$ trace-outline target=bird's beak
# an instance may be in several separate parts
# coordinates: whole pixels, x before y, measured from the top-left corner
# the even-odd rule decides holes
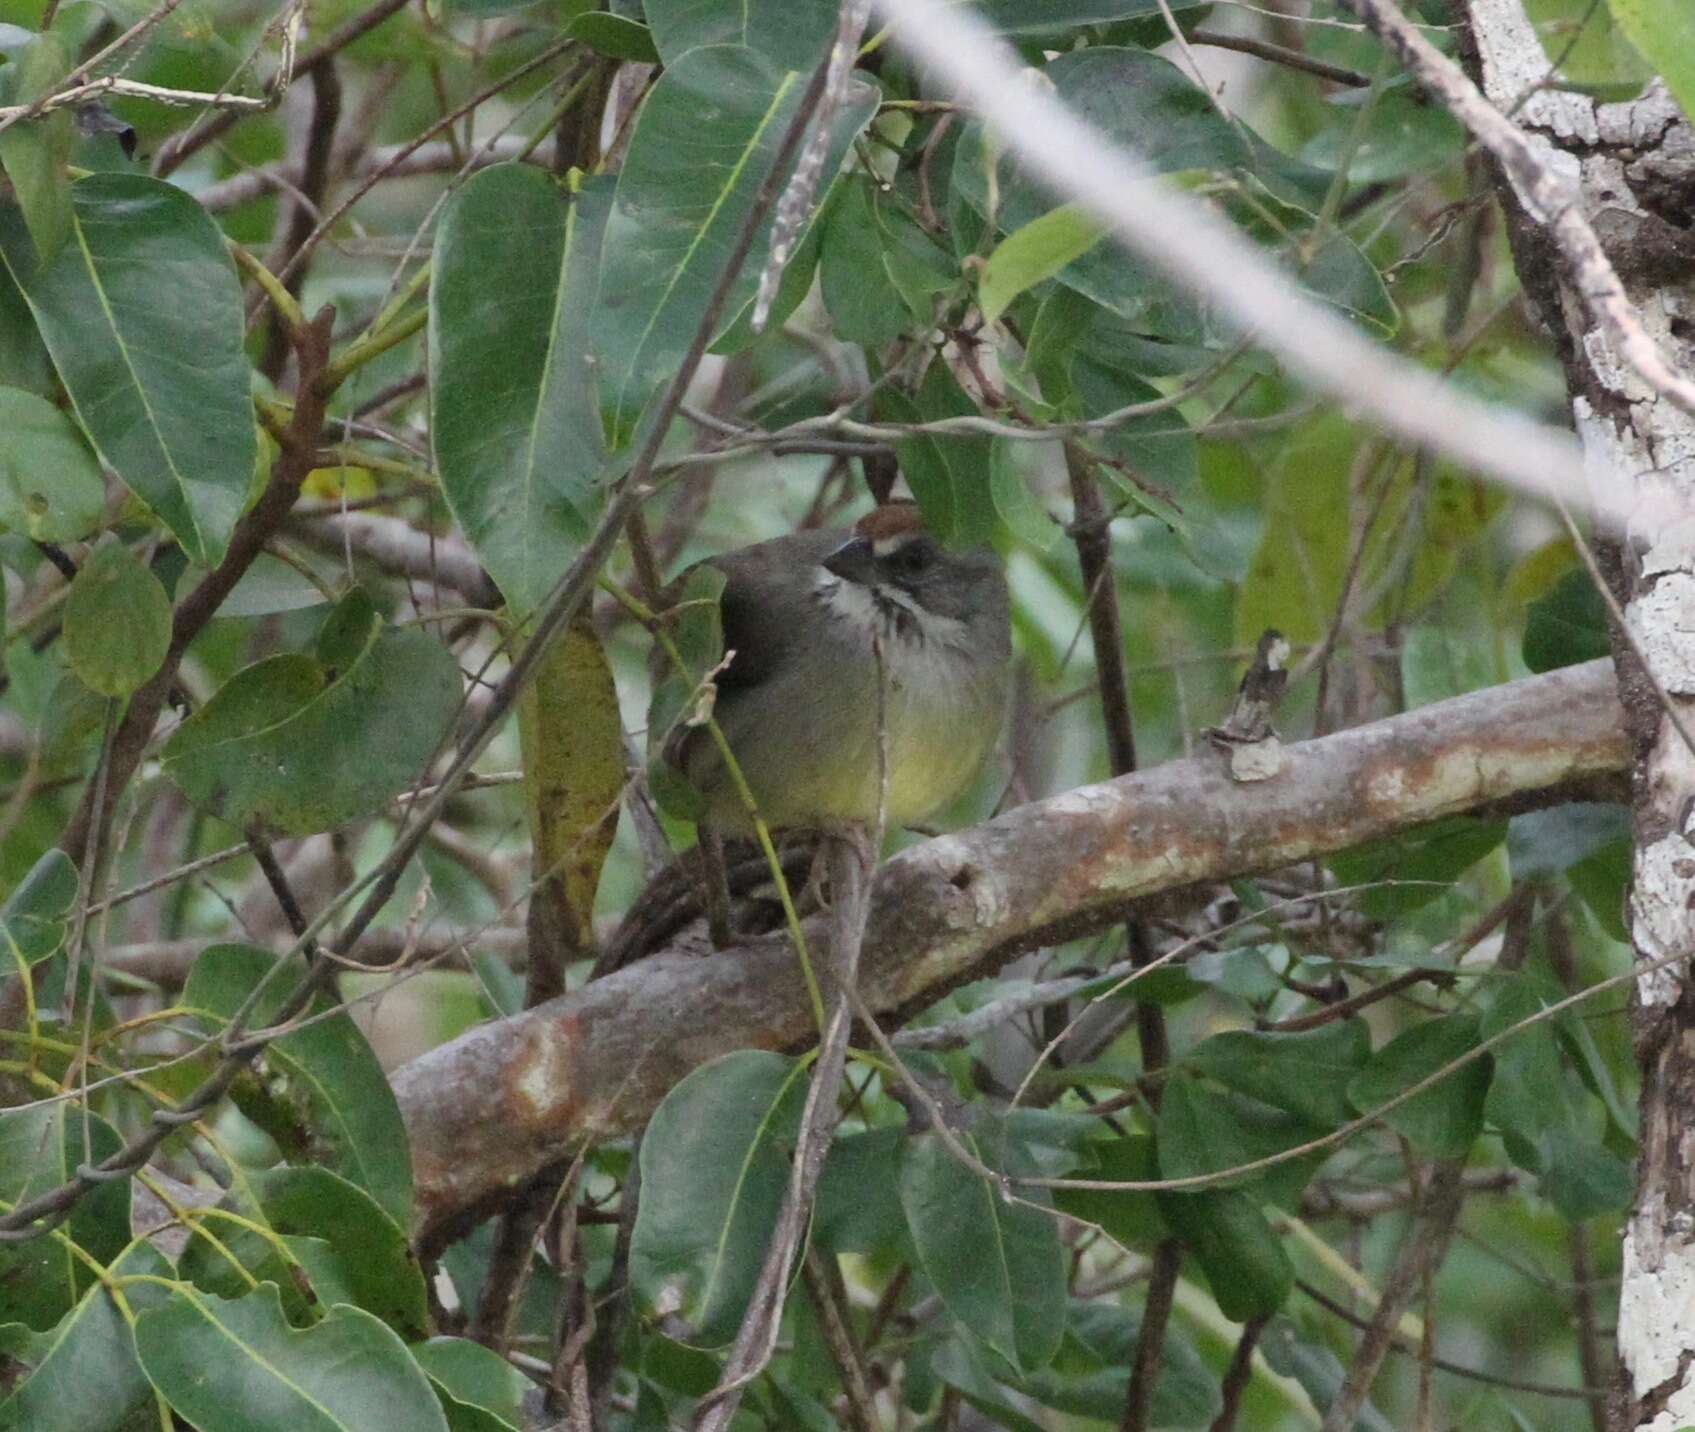
[[[821,564],[826,570],[843,579],[863,584],[870,584],[874,573],[875,554],[872,541],[864,536],[854,536],[826,556]]]

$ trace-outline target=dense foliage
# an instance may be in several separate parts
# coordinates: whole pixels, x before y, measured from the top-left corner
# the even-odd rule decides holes
[[[1280,732],[1298,740],[1607,653],[1604,611],[1569,533],[1545,512],[1349,420],[1015,166],[871,26],[820,147],[823,174],[762,327],[751,310],[773,243],[762,219],[727,296],[717,291],[838,25],[830,0],[345,4],[0,0],[0,374],[0,549],[5,602],[0,821],[0,1216],[73,1182],[36,1237],[0,1242],[0,1428],[526,1428],[594,1385],[614,1428],[686,1423],[741,1322],[788,1176],[809,1066],[805,1051],[733,1053],[676,1084],[640,1140],[637,1216],[630,1138],[589,1147],[419,1261],[406,1130],[384,1068],[554,992],[533,939],[531,851],[570,989],[648,874],[656,831],[682,849],[692,828],[651,808],[640,751],[650,690],[641,600],[696,556],[859,513],[897,470],[940,536],[999,548],[1015,595],[1016,695],[1005,743],[947,825],[1115,773],[1097,685],[1126,680],[1141,766],[1193,755],[1268,627],[1295,649]],[[915,1022],[942,1025],[1043,980],[1168,954],[1145,978],[1104,978],[905,1065],[956,1117],[955,1138],[996,1171],[1128,1181],[1218,1173],[1318,1141],[1312,1150],[1192,1192],[1014,1188],[961,1163],[879,1055],[856,1059],[773,1360],[744,1396],[737,1427],[1116,1426],[1141,1351],[1148,1427],[1312,1428],[1337,1390],[1427,1181],[1451,1178],[1464,1203],[1357,1425],[1565,1429],[1592,1425],[1583,1384],[1608,1376],[1619,1223],[1633,1196],[1634,1083],[1623,986],[1510,1033],[1556,1000],[1628,969],[1621,914],[1630,845],[1621,805],[1456,817],[1370,848],[1138,909],[1131,924],[1038,952],[934,1001]],[[1041,83],[1253,237],[1298,283],[1378,339],[1476,394],[1563,422],[1563,379],[1514,275],[1490,170],[1345,9],[1145,0],[981,0]],[[659,424],[642,511],[516,709],[501,681]],[[1595,4],[1538,0],[1532,10],[1569,81],[1630,95],[1651,73]],[[1088,605],[1117,599],[1124,650],[1096,661]],[[132,1177],[77,1177],[152,1130]],[[667,392],[704,325],[710,347],[676,411]],[[1159,1347],[1142,1348],[1146,1298],[1174,1298]],[[472,780],[437,797],[455,746],[478,755]],[[1425,0],[1426,32],[1452,49],[1444,5]],[[35,108],[100,74],[129,82]],[[1110,570],[1084,576],[1104,522]]]

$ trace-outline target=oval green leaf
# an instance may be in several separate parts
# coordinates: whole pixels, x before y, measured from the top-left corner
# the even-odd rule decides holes
[[[630,1250],[630,1281],[634,1299],[649,1315],[672,1312],[689,1324],[700,1344],[717,1346],[733,1337],[756,1280],[789,1177],[790,1154],[797,1135],[805,1089],[805,1066],[786,1056],[751,1050],[729,1054],[696,1070],[672,1089],[652,1118],[642,1142],[640,1160],[643,1191]]]
[[[67,921],[78,895],[79,877],[75,866],[64,852],[55,848],[44,852],[9,895],[0,911],[0,967],[12,966],[20,958],[24,964],[35,964],[57,952],[64,939]]]
[[[297,1332],[284,1318],[276,1285],[264,1284],[240,1300],[226,1301],[180,1286],[163,1306],[144,1312],[135,1323],[135,1345],[144,1370],[175,1411],[203,1432],[365,1432],[378,1427],[408,1428],[410,1432],[447,1432],[447,1423],[428,1380],[397,1335],[370,1314],[348,1305],[337,1306],[316,1326]]]
[[[1382,1104],[1439,1070],[1476,1045],[1480,1037],[1477,1015],[1457,1013],[1421,1022],[1389,1042],[1347,1086],[1348,1097],[1360,1114],[1373,1114]],[[1485,1056],[1460,1067],[1443,1080],[1383,1115],[1387,1122],[1419,1149],[1440,1158],[1463,1158],[1482,1129],[1485,1101],[1491,1083],[1492,1057]]]
[[[508,602],[522,615],[540,604],[587,533],[599,503],[607,463],[587,353],[586,322],[613,181],[590,180],[569,203],[558,185],[529,165],[505,164],[475,174],[446,205],[437,233],[429,307],[432,432],[437,463],[450,509]]]
[[[120,697],[132,693],[157,672],[169,649],[172,629],[171,602],[158,578],[120,543],[108,543],[91,554],[73,581],[64,614],[63,637],[68,662],[84,684],[99,694]]]
[[[7,438],[0,446],[0,523],[37,541],[62,542],[78,540],[96,527],[105,498],[99,465],[70,418],[42,398],[16,388],[0,387],[0,430]]]
[[[191,558],[211,566],[221,559],[252,482],[257,452],[240,290],[219,229],[187,192],[143,175],[98,173],[72,184],[72,235],[50,263],[41,263],[17,211],[0,204],[0,257],[22,291],[82,422],[108,465],[154,510]]]
[[[834,0],[645,0],[642,10],[653,32],[653,41],[665,65],[672,66],[690,50],[705,46],[735,45],[756,48],[772,62],[788,69],[804,70],[820,62],[837,26],[838,7]]]
[[[165,747],[164,768],[194,803],[244,830],[254,826],[288,836],[328,830],[377,811],[415,780],[446,734],[462,694],[460,669],[442,643],[419,629],[388,631],[366,597],[357,591],[342,600],[325,623],[317,655],[297,653],[268,658],[238,673],[196,714],[180,726]]]
[[[1067,265],[1093,248],[1105,232],[1103,225],[1079,205],[1068,204],[1052,210],[1015,230],[999,243],[984,264],[979,281],[979,301],[985,323],[995,322],[1018,295],[1059,273]]]

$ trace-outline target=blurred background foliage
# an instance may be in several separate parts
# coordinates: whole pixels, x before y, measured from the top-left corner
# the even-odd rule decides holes
[[[299,53],[338,48],[273,109],[230,114],[111,94],[70,127],[26,119],[0,154],[0,520],[6,603],[0,866],[15,964],[34,975],[32,1018],[0,1061],[14,1105],[93,1074],[148,1071],[90,1095],[90,1118],[47,1103],[0,1117],[0,1193],[10,1207],[133,1131],[210,1067],[200,1036],[230,1017],[291,937],[248,851],[101,908],[101,902],[269,831],[312,912],[390,850],[405,793],[587,535],[701,317],[732,232],[835,25],[834,5],[468,0],[405,6],[342,44],[359,0],[309,0]],[[703,555],[860,513],[891,456],[938,531],[1002,551],[1015,597],[1016,695],[1004,745],[943,827],[1109,775],[1073,522],[1073,469],[1102,494],[1141,765],[1185,757],[1222,713],[1263,629],[1288,635],[1297,673],[1277,720],[1285,740],[1320,734],[1607,652],[1602,604],[1553,516],[1348,420],[1026,178],[873,32],[834,126],[825,185],[763,334],[746,314],[766,246],[755,250],[665,446],[641,541],[664,577]],[[1265,1321],[1238,1426],[1316,1427],[1404,1228],[1408,1172],[1430,1157],[1466,1160],[1467,1195],[1453,1243],[1417,1314],[1432,1325],[1434,1426],[1564,1429],[1597,1425],[1576,1387],[1610,1369],[1619,1222],[1632,1194],[1634,1072],[1620,994],[1524,1033],[1340,1149],[1204,1195],[1060,1194],[1069,1222],[1011,1204],[931,1145],[867,1068],[826,1172],[811,1243],[836,1265],[887,1425],[1080,1428],[1118,1421],[1153,1249],[1175,1236],[1187,1249],[1150,1426],[1210,1426],[1240,1321]],[[187,1249],[130,1240],[131,1186],[103,1184],[51,1245],[0,1248],[0,1427],[113,1426],[286,1427],[194,1382],[242,1361],[208,1353],[207,1327],[254,1358],[291,1347],[305,1382],[327,1377],[328,1348],[358,1342],[376,1369],[344,1425],[515,1427],[531,1376],[545,1382],[565,1291],[554,1260],[533,1258],[504,1339],[471,1325],[496,1238],[487,1224],[447,1250],[431,1298],[403,1246],[412,1194],[402,1132],[380,1071],[522,1003],[531,826],[512,721],[438,824],[364,947],[375,968],[339,979],[349,1010],[278,1042],[232,1100],[168,1144],[144,1197],[186,1204]],[[975,1106],[974,1147],[997,1167],[1134,1179],[1223,1168],[1336,1128],[1557,995],[1624,970],[1625,811],[1581,805],[1491,822],[1463,818],[1148,920],[1163,943],[1213,922],[1189,959],[1104,1000],[1008,1106],[1064,1008],[911,1062]],[[983,10],[1060,96],[1258,239],[1297,282],[1400,352],[1478,395],[1563,424],[1563,377],[1514,276],[1490,171],[1346,11],[1328,3],[1202,4],[1140,0],[984,0]],[[779,1196],[801,1088],[794,1060],[749,1052],[701,1070],[671,1095],[649,1131],[613,1426],[664,1427],[713,1383]],[[161,668],[177,602],[221,559],[238,511],[277,463],[297,372],[254,283],[238,290],[223,239],[287,274],[306,315],[333,303],[339,380],[298,508],[180,659],[164,739],[117,796],[99,891],[53,850],[126,699]],[[237,0],[182,0],[121,55],[127,80],[202,94],[261,96],[281,48],[278,10]],[[149,11],[126,0],[63,0],[47,56],[40,0],[0,0],[0,102],[27,103]],[[738,1426],[834,1426],[841,1382],[808,1299],[794,1292],[773,1369],[750,1390]],[[1636,94],[1651,72],[1589,0],[1530,0],[1545,47],[1567,81],[1610,97]],[[1124,932],[1044,951],[941,1000],[922,1020],[943,1022],[1030,982],[1120,959]],[[590,1289],[605,1281],[632,1149],[614,1142],[588,1156],[579,1236]],[[591,615],[635,747],[648,720],[647,633],[607,594]],[[570,898],[604,935],[646,878],[638,824],[628,817]],[[1360,1426],[1414,1426],[1422,1393],[1416,1336],[1378,1380]],[[609,707],[555,700],[540,741],[590,744],[624,781]],[[1162,1007],[1173,1053],[1157,1111],[1141,1099],[1132,996]],[[1428,980],[1305,1034],[1265,1031],[1417,968]],[[115,1319],[88,1268],[139,1275]],[[1038,431],[1165,399],[1161,409],[1058,437]],[[962,414],[993,418],[999,433],[914,431]],[[638,592],[651,576],[624,546],[607,570]],[[100,364],[108,328],[133,360],[127,379]],[[1426,0],[1417,15],[1451,48],[1448,8]],[[65,1363],[125,1369],[108,1384],[63,1377]],[[165,415],[123,423],[126,393]],[[199,1213],[219,1193],[246,1224]]]

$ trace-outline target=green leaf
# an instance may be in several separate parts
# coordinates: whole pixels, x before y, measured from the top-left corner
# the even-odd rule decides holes
[[[1363,131],[1355,142],[1355,118],[1349,106],[1362,97],[1356,92],[1344,97],[1333,97],[1328,107],[1333,116],[1298,153],[1302,162],[1333,172],[1346,159],[1348,179],[1352,185],[1375,184],[1445,169],[1459,157],[1465,143],[1465,131],[1447,110],[1398,92],[1379,94]]]
[[[1067,203],[1014,230],[998,244],[985,263],[979,279],[979,300],[984,323],[994,323],[1018,295],[1059,273],[1067,265],[1093,248],[1105,232],[1103,225],[1079,205]]]
[[[722,570],[704,563],[688,571],[668,620],[671,638],[681,660],[681,670],[662,653],[657,659],[660,673],[654,683],[649,708],[647,731],[650,786],[663,811],[680,819],[697,820],[706,812],[704,798],[665,756],[667,744],[684,725],[701,723],[711,711],[709,690],[701,685],[709,672],[715,671],[724,654],[721,599],[726,580]]]
[[[367,1192],[402,1230],[411,1227],[412,1181],[404,1128],[392,1090],[368,1042],[345,1011],[335,1012],[336,1000],[321,994],[310,1009],[314,1022],[269,1043],[259,1060],[264,1079],[239,1083],[234,1095],[239,1106],[273,1137],[289,1158],[324,1164]],[[304,962],[297,958],[280,971],[274,954],[254,946],[226,944],[208,947],[198,958],[183,992],[183,1004],[226,1023],[268,974],[272,974],[246,1022],[248,1028],[258,1027],[273,1015],[292,986],[304,973]]]
[[[1284,1110],[1322,1128],[1333,1128],[1352,1119],[1354,1111],[1346,1096],[1346,1082],[1364,1067],[1370,1056],[1370,1034],[1362,1019],[1337,1021],[1307,1033],[1283,1034],[1243,1030],[1222,1032],[1199,1043],[1182,1059],[1183,1066],[1211,1077],[1230,1088]]]
[[[1283,1305],[1293,1288],[1294,1269],[1282,1242],[1260,1208],[1258,1196],[1247,1190],[1220,1189],[1191,1194],[1158,1193],[1159,1211],[1195,1257],[1205,1274],[1221,1313],[1238,1323],[1270,1315]]]
[[[819,63],[837,28],[838,7],[833,0],[644,0],[643,12],[652,29],[654,42],[666,67],[674,66],[689,51],[700,46],[749,46],[780,67],[805,71]]]
[[[1481,1038],[1476,1015],[1457,1013],[1419,1023],[1389,1042],[1347,1086],[1348,1097],[1361,1115],[1374,1113],[1383,1104],[1474,1047]],[[1489,1090],[1493,1061],[1487,1054],[1459,1068],[1432,1087],[1383,1115],[1388,1123],[1421,1150],[1440,1158],[1463,1158],[1482,1129],[1485,1099]]]
[[[651,1316],[663,1310],[679,1314],[702,1345],[720,1345],[733,1337],[756,1280],[788,1179],[790,1154],[798,1129],[805,1089],[805,1067],[790,1057],[750,1050],[728,1054],[694,1071],[672,1089],[655,1113],[642,1142],[640,1160],[643,1191],[630,1250],[630,1285],[637,1304]]]
[[[0,1206],[10,1208],[63,1185],[85,1161],[99,1162],[122,1147],[116,1131],[102,1119],[59,1103],[0,1111]],[[21,1322],[41,1332],[53,1328],[96,1281],[90,1267],[58,1238],[43,1236],[25,1242],[0,1244],[0,1322]],[[97,1265],[111,1262],[129,1242],[130,1183],[126,1178],[98,1183],[77,1201],[62,1229]]]
[[[1543,878],[1561,873],[1619,841],[1628,841],[1631,828],[1630,810],[1622,804],[1576,802],[1513,817],[1509,823],[1507,842],[1514,881]]]
[[[15,962],[20,957],[25,964],[35,964],[56,953],[64,941],[67,921],[77,899],[79,879],[75,865],[64,852],[55,848],[44,852],[11,892],[0,910],[0,966],[15,974]]]
[[[1321,1344],[1304,1341],[1296,1337],[1294,1327],[1287,1318],[1276,1318],[1268,1325],[1259,1345],[1274,1372],[1293,1378],[1309,1395],[1321,1411],[1331,1404],[1344,1382],[1345,1369],[1335,1354]],[[1361,1409],[1354,1422],[1352,1432],[1399,1432],[1398,1427],[1368,1402]]]
[[[955,1320],[1018,1369],[1031,1372],[1051,1361],[1063,1334],[1066,1302],[1065,1261],[1052,1214],[1028,1204],[1045,1202],[1039,1189],[1020,1190],[1017,1203],[956,1159],[933,1133],[910,1139],[901,1159],[900,1192],[911,1239],[921,1266]],[[967,1148],[978,1154],[977,1142],[969,1133],[958,1135]]]
[[[407,1428],[409,1432],[447,1432],[447,1423],[427,1378],[399,1338],[372,1315],[350,1306],[337,1306],[319,1325],[297,1332],[284,1319],[276,1286],[267,1283],[241,1299],[227,1302],[184,1287],[175,1290],[168,1302],[139,1316],[135,1330],[136,1350],[149,1377],[178,1413],[203,1432],[364,1432],[377,1427]]]
[[[491,1349],[463,1337],[435,1337],[412,1348],[413,1355],[424,1371],[459,1403],[485,1410],[514,1428],[524,1426],[523,1402],[530,1385],[529,1379]]]
[[[1457,815],[1331,858],[1328,863],[1341,884],[1351,886],[1385,882],[1354,897],[1360,908],[1372,918],[1384,919],[1414,911],[1441,896],[1462,874],[1500,845],[1506,834],[1507,822]]]
[[[42,542],[74,541],[91,532],[98,522],[104,502],[104,488],[98,464],[71,419],[39,396],[10,387],[0,387],[0,428],[7,436],[0,448],[0,524]]]
[[[597,10],[590,10],[576,16],[566,28],[566,35],[581,41],[600,54],[611,58],[651,64],[660,62],[660,55],[648,26],[623,16]]]
[[[1644,58],[1659,74],[1689,120],[1695,121],[1695,14],[1686,6],[1661,0],[1607,0],[1614,21]]]
[[[137,1359],[130,1328],[106,1288],[95,1282],[44,1340],[38,1356],[30,1357],[32,1369],[0,1403],[0,1432],[121,1432],[130,1414],[146,1402],[151,1391]],[[147,1241],[134,1242],[110,1267],[110,1274],[124,1278],[171,1278],[173,1270],[167,1260]],[[124,1298],[133,1312],[156,1306],[169,1295],[157,1282],[129,1281],[124,1284]]]
[[[152,677],[166,658],[172,634],[172,603],[157,577],[121,543],[109,542],[93,552],[74,578],[65,608],[63,632],[67,660],[84,684],[98,693],[116,697],[128,696]]]
[[[978,0],[977,7],[985,20],[1006,36],[1049,35],[1088,26],[1162,14],[1161,0]],[[1208,0],[1172,0],[1168,7],[1175,12],[1196,8]]]
[[[1605,601],[1585,571],[1578,570],[1567,573],[1548,594],[1531,603],[1527,614],[1522,653],[1527,668],[1538,673],[1608,655],[1611,649]]]
[[[1033,479],[1048,446],[998,437],[990,441],[990,490],[995,509],[1001,521],[1018,541],[1041,553],[1052,547],[1060,535],[1059,526],[1034,490]]]
[[[221,559],[252,482],[257,449],[243,341],[244,318],[240,291],[220,233],[210,216],[182,189],[145,176],[103,173],[72,184],[73,236],[49,265],[39,262],[14,211],[0,204],[0,256],[23,292],[81,420],[108,465],[155,511],[191,558],[211,566]]]
[[[697,331],[730,249],[770,169],[805,88],[805,77],[749,49],[720,44],[688,51],[668,66],[643,104],[617,186],[602,251],[600,287],[590,324],[591,345],[599,364],[601,412],[610,444],[616,451],[630,445],[643,409],[654,392],[668,380]],[[873,115],[879,92],[871,85],[853,80],[833,120],[821,187],[832,183],[849,143]],[[770,243],[768,234],[753,245],[713,335],[724,333],[754,294]],[[662,52],[667,51],[663,26],[650,14]]]
[[[70,187],[66,167],[74,142],[73,118],[68,110],[60,110],[33,120],[13,123],[0,132],[0,160],[40,260],[49,264],[62,248],[71,228]],[[27,104],[59,88],[71,64],[62,39],[54,33],[36,34],[0,72],[0,105]]]
[[[1141,1312],[1108,1302],[1072,1300],[1067,1313],[1067,1339],[1053,1365],[1017,1380],[1013,1385],[1046,1406],[1081,1417],[1116,1423],[1125,1404],[1131,1366],[1142,1329]],[[1149,1405],[1149,1424],[1164,1428],[1202,1428],[1211,1425],[1222,1407],[1216,1376],[1178,1326],[1167,1325]]]
[[[1100,1227],[1114,1240],[1133,1249],[1151,1249],[1167,1232],[1152,1193],[1129,1190],[1093,1189],[1056,1189],[1053,1201],[1062,1212]],[[1149,1135],[1131,1134],[1091,1146],[1095,1164],[1082,1176],[1107,1182],[1156,1181],[1160,1176],[1153,1139]]]
[[[895,445],[900,467],[931,531],[947,545],[967,547],[986,541],[994,529],[995,511],[990,479],[990,440],[986,437],[962,437],[916,434],[899,438]],[[910,398],[892,386],[881,391],[875,399],[880,418],[909,424],[973,415],[978,411],[940,360],[931,363],[915,396]]]
[[[425,1337],[429,1323],[423,1276],[405,1227],[367,1192],[325,1167],[274,1168],[254,1175],[249,1182],[265,1222],[290,1243],[317,1291],[319,1306],[347,1301],[375,1315],[405,1339]],[[339,1290],[333,1298],[324,1295],[329,1288]]]
[[[823,223],[820,281],[822,295],[836,338],[875,347],[894,339],[914,324],[914,318],[883,262],[888,241],[882,226],[882,205],[875,181],[865,174],[844,175],[832,199]]]
[[[905,1216],[900,1204],[898,1170],[905,1137],[903,1128],[889,1125],[838,1138],[831,1145],[818,1185],[811,1237],[815,1246],[833,1252],[849,1252],[885,1256],[907,1247]]]
[[[432,432],[443,489],[453,514],[511,606],[522,616],[540,605],[587,533],[600,503],[607,467],[586,344],[586,319],[612,181],[590,180],[571,202],[553,181],[531,166],[505,163],[475,174],[448,202],[437,230],[429,309]]]
[[[339,603],[326,621],[318,655],[286,654],[266,659],[238,673],[174,733],[164,749],[164,768],[193,802],[243,830],[253,825],[283,835],[303,835],[333,828],[380,810],[417,778],[447,732],[461,697],[461,676],[455,660],[437,638],[419,629],[387,631],[367,596],[356,589]],[[350,626],[356,636],[338,653],[325,653],[327,634]]]
[[[1160,1171],[1165,1177],[1179,1178],[1218,1173],[1258,1161],[1310,1140],[1325,1129],[1279,1112],[1267,1103],[1217,1092],[1180,1068],[1168,1076],[1161,1102],[1158,1123],[1158,1156]],[[1255,1173],[1234,1175],[1226,1184],[1261,1183],[1260,1197],[1280,1198],[1292,1195],[1305,1182],[1314,1154]]]

